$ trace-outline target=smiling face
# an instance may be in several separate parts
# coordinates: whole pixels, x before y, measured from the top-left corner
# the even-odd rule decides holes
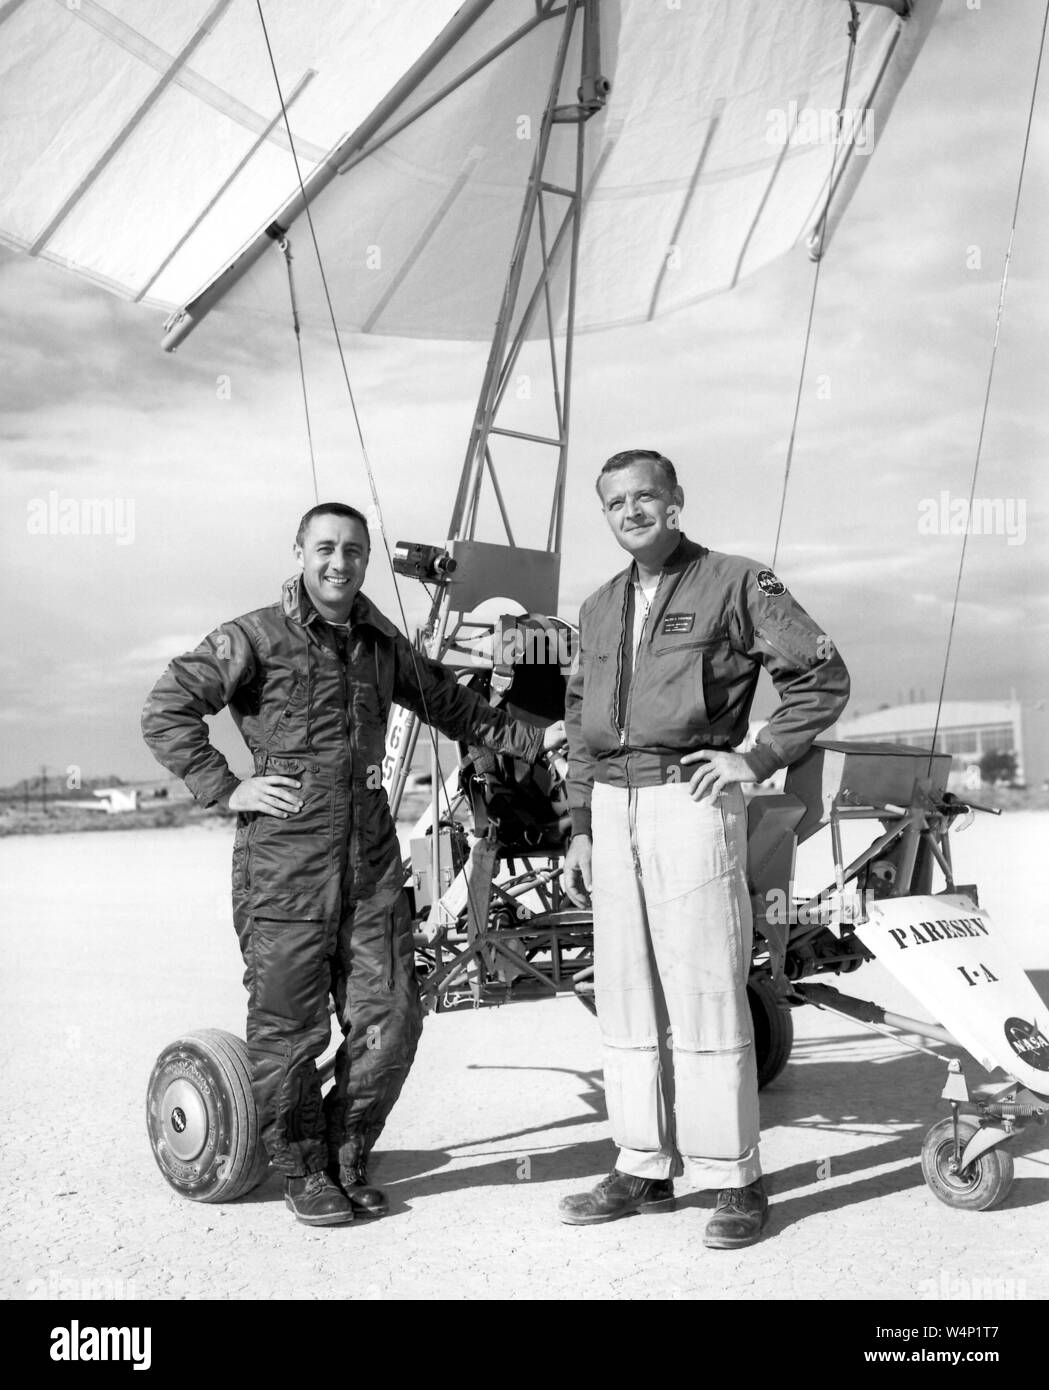
[[[599,486],[605,517],[618,544],[635,558],[652,567],[659,567],[674,550],[679,542],[678,515],[685,496],[680,487],[669,487],[662,469],[652,460],[639,460],[600,477]]]
[[[304,534],[302,545],[295,545],[295,553],[301,568],[307,593],[322,617],[335,622],[346,622],[355,597],[363,584],[369,556],[369,538],[366,526],[356,519],[330,514],[322,514],[311,519]]]

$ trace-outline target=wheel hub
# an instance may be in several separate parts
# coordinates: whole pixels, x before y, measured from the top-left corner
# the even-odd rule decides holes
[[[183,1162],[188,1162],[197,1157],[205,1146],[208,1132],[207,1111],[199,1091],[193,1084],[184,1078],[173,1080],[166,1089],[160,1103],[160,1112],[165,1142],[176,1158]]]
[[[965,1169],[961,1168],[955,1156],[953,1141],[948,1141],[940,1150],[936,1158],[936,1167],[940,1176],[944,1182],[961,1191],[974,1187],[979,1180],[979,1173],[976,1165],[971,1164]]]

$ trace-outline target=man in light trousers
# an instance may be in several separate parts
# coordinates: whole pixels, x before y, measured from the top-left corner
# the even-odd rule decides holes
[[[607,460],[596,483],[607,522],[632,564],[584,602],[580,616],[580,653],[568,688],[569,802],[574,834],[565,860],[565,890],[579,907],[593,903],[596,1003],[602,1031],[606,1100],[618,1156],[615,1167],[593,1190],[563,1199],[560,1216],[568,1224],[585,1225],[674,1208],[673,1178],[686,1169],[694,1186],[719,1192],[703,1241],[711,1248],[737,1248],[759,1239],[768,1213],[760,1166],[757,1073],[746,988],[751,956],[752,922],[746,873],[747,819],[740,783],[761,780],[803,755],[815,737],[837,719],[849,696],[849,675],[835,647],[770,570],[746,558],[713,552],[683,536],[678,518],[685,498],[672,463],[654,450],[628,450]],[[740,755],[761,667],[769,671],[781,701],[749,753]]]

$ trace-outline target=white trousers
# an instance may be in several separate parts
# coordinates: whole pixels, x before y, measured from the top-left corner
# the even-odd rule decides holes
[[[686,782],[625,790],[598,783],[593,788],[593,888],[596,1002],[602,1033],[606,1101],[614,1140],[620,1148],[617,1169],[641,1178],[668,1178],[686,1171],[692,1185],[701,1188],[743,1187],[760,1176],[757,1074],[746,986],[751,954],[752,920],[746,877],[746,809],[738,784],[725,789],[716,802],[692,800]]]

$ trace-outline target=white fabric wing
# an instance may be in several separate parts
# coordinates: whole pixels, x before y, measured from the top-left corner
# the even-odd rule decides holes
[[[289,226],[303,322],[323,324],[328,318],[304,217],[280,217],[299,185],[253,0],[79,0],[12,0],[0,10],[0,102],[4,168],[13,172],[0,192],[0,240],[69,267],[127,296],[171,307],[188,304],[233,260],[239,268],[203,297],[244,313],[287,316],[284,259],[264,230],[276,219]],[[398,0],[397,4],[271,1],[264,6],[303,178],[320,189],[310,205],[341,328],[407,336],[487,339],[493,329],[564,22],[557,14],[540,21],[535,0],[495,0],[457,8],[446,0]],[[709,0],[677,6],[655,0],[602,0],[602,71],[613,83],[607,107],[587,123],[577,328],[588,330],[642,321],[722,291],[813,233],[824,207],[846,59],[849,6],[842,0]],[[863,3],[829,226],[840,217],[939,7],[939,0],[917,0],[904,20],[886,3]],[[449,23],[465,31],[360,148],[348,138]],[[563,185],[572,179],[576,127],[555,125],[546,181]],[[559,101],[572,104],[578,87],[582,21],[576,20]],[[548,239],[555,237],[564,202],[551,192],[544,200]],[[526,251],[528,271],[536,265],[535,238]]]

